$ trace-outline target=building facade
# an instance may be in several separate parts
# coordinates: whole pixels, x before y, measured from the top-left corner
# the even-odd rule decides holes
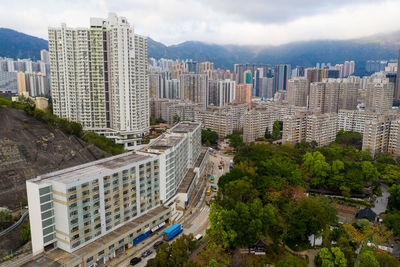
[[[95,131],[124,144],[126,148],[136,145],[142,135],[149,131],[149,81],[147,73],[147,39],[134,33],[133,29],[129,24],[126,18],[111,13],[107,19],[91,18],[90,23],[90,28],[68,28],[64,23],[58,28],[49,27],[49,50],[51,69],[51,86],[54,112],[57,116],[82,123],[85,129]]]
[[[29,206],[33,253],[37,254],[46,251],[57,255],[60,260],[65,256],[66,266],[90,266],[95,263],[104,264],[116,255],[139,242],[168,221],[172,214],[174,198],[179,190],[190,169],[195,169],[207,163],[199,162],[200,154],[204,155],[201,161],[208,158],[201,150],[201,125],[197,123],[180,123],[137,152],[131,152],[43,175],[27,181],[28,206]]]

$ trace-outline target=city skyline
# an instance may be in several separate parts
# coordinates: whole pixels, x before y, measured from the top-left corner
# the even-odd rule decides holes
[[[115,12],[131,21],[135,22],[134,27],[136,32],[150,37],[169,45],[192,40],[210,43],[227,44],[277,45],[291,42],[321,39],[353,39],[397,30],[397,11],[400,7],[400,3],[391,0],[379,1],[341,1],[337,3],[309,1],[299,4],[291,0],[281,1],[277,3],[271,1],[267,3],[254,0],[244,6],[238,1],[222,2],[215,3],[208,1],[191,1],[183,3],[177,0],[161,1],[154,3],[114,1],[105,1],[91,1],[82,3],[61,1],[56,3],[49,1],[40,8],[28,2],[23,4],[24,8],[20,8],[20,4],[9,3],[6,8],[0,9],[0,25],[18,30],[25,33],[47,39],[47,27],[51,25],[58,25],[63,22],[74,27],[88,25],[84,18],[89,17],[104,17],[110,12]],[[5,15],[11,13],[16,15],[11,17]],[[375,20],[369,19],[373,13]]]

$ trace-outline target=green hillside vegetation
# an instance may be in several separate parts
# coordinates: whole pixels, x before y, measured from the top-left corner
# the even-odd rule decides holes
[[[57,128],[69,135],[74,135],[79,138],[87,142],[96,146],[104,151],[114,155],[120,154],[126,152],[122,145],[118,144],[107,138],[103,136],[97,134],[93,132],[83,131],[82,126],[80,123],[70,121],[66,119],[57,117],[56,115],[53,115],[51,109],[44,111],[37,109],[34,104],[30,101],[20,96],[19,102],[13,102],[5,98],[0,96],[0,107],[13,108],[23,110],[29,115],[40,121],[44,122],[50,127]]]
[[[364,185],[372,185],[374,189],[379,188],[379,180],[385,176],[384,170],[395,161],[390,155],[383,155],[374,160],[368,152],[356,149],[352,146],[333,144],[326,147],[315,148],[311,144],[303,143],[294,146],[289,145],[257,144],[252,143],[239,146],[234,160],[235,164],[233,170],[220,178],[218,184],[219,188],[218,195],[212,203],[209,217],[211,224],[207,231],[208,245],[219,246],[230,252],[238,248],[252,247],[259,239],[265,240],[269,245],[268,256],[264,263],[277,263],[282,256],[282,246],[287,246],[294,250],[302,251],[310,247],[308,236],[314,235],[323,237],[323,248],[316,259],[317,266],[353,266],[356,258],[355,250],[363,239],[371,240],[377,244],[382,244],[388,241],[392,233],[383,226],[378,227],[368,224],[342,225],[338,224],[335,203],[328,198],[304,195],[307,188],[322,188],[340,193],[346,197],[353,193],[364,192]],[[393,207],[397,207],[399,198],[392,198]],[[336,245],[332,246],[330,241],[335,241]],[[397,188],[390,191],[400,192]],[[335,226],[334,230],[330,230],[330,226]],[[328,261],[334,265],[326,265]]]

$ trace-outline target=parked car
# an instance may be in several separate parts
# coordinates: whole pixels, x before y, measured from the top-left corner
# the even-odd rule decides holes
[[[195,236],[195,237],[196,240],[200,240],[204,237],[200,234],[199,234]]]
[[[153,246],[155,248],[156,248],[163,244],[165,242],[162,241],[158,241],[154,243]]]
[[[135,265],[139,263],[140,261],[141,263],[141,258],[135,257],[130,260],[130,265]]]
[[[144,258],[150,255],[151,253],[152,255],[152,250],[148,249],[150,250],[147,250],[142,253],[142,257]]]

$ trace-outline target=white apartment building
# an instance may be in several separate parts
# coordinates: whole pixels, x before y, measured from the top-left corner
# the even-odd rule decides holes
[[[204,107],[206,107],[208,103],[208,98],[209,77],[205,74],[195,74],[189,73],[191,74],[184,74],[180,75],[180,85],[181,91],[180,96],[182,99],[191,101],[197,104],[201,104]]]
[[[338,130],[351,131],[362,133],[364,133],[365,127],[365,123],[372,120],[376,119],[380,116],[378,113],[365,111],[355,110],[346,110],[342,109],[344,110],[339,110],[338,115]]]
[[[290,105],[286,103],[264,103],[259,105],[245,113],[243,123],[243,138],[244,142],[252,142],[256,139],[260,137],[264,137],[266,131],[272,133],[274,121],[283,121],[284,117],[288,115],[293,115],[301,111],[305,111],[307,107],[301,107]]]
[[[320,146],[324,146],[328,145],[335,140],[337,131],[337,114],[333,113],[329,113],[323,114],[308,112],[299,112],[294,115],[289,116],[285,116],[283,122],[283,130],[282,143],[293,143],[291,144],[299,143],[303,141],[310,142],[315,141]]]
[[[288,81],[287,100],[287,102],[291,105],[304,107],[307,106],[308,84],[308,82],[306,78],[302,77],[295,77]]]
[[[68,262],[67,266],[91,266],[95,263],[102,265],[119,253],[136,244],[144,236],[149,235],[152,229],[161,227],[172,214],[172,206],[163,206],[172,202],[189,170],[206,164],[198,161],[201,151],[201,125],[197,123],[180,123],[139,151],[127,153],[43,175],[27,181],[28,204],[29,208],[33,253],[37,254],[43,251],[47,251],[55,257]],[[209,158],[203,155],[203,160]]]
[[[310,110],[315,112],[328,113],[337,113],[339,109],[347,109],[351,110],[356,109],[357,105],[357,99],[358,93],[359,81],[353,77],[342,79],[325,79],[321,82],[311,83],[310,88],[309,106]]]
[[[64,24],[59,27],[49,27],[49,51],[51,70],[51,88],[53,99],[53,110],[57,116],[82,123],[85,130],[92,130],[113,139],[118,143],[122,143],[128,149],[140,142],[141,136],[149,131],[149,81],[147,71],[147,42],[146,38],[135,34],[133,29],[129,24],[126,18],[110,13],[108,19],[90,18],[90,28],[69,28]]]
[[[389,82],[389,78],[381,78],[377,77],[369,81],[367,85],[366,106],[366,110],[374,112],[383,113],[391,110],[392,108],[394,88],[394,84]]]
[[[212,107],[205,109],[195,109],[195,122],[201,122],[203,129],[209,129],[214,131],[218,133],[219,138],[225,138],[226,136],[231,134],[235,131],[240,131],[243,129],[244,121],[244,114],[248,109],[247,105],[243,104],[232,104],[222,107]]]
[[[209,94],[208,105],[210,106],[212,105],[218,107],[222,107],[226,105],[235,101],[236,97],[235,92],[236,94],[236,82],[229,79],[224,79],[226,80],[210,80],[209,90]]]
[[[140,150],[141,153],[145,153],[157,155],[160,159],[161,165],[161,177],[165,177],[165,181],[161,185],[160,193],[162,201],[169,201],[176,193],[188,170],[193,166],[201,152],[201,123],[181,122],[153,141],[147,146]]]
[[[389,115],[383,115],[376,119],[372,120],[365,123],[365,129],[363,135],[362,149],[370,152],[373,157],[376,153],[388,152],[389,150],[390,128],[393,117]],[[396,146],[394,142],[392,142],[392,147]]]

